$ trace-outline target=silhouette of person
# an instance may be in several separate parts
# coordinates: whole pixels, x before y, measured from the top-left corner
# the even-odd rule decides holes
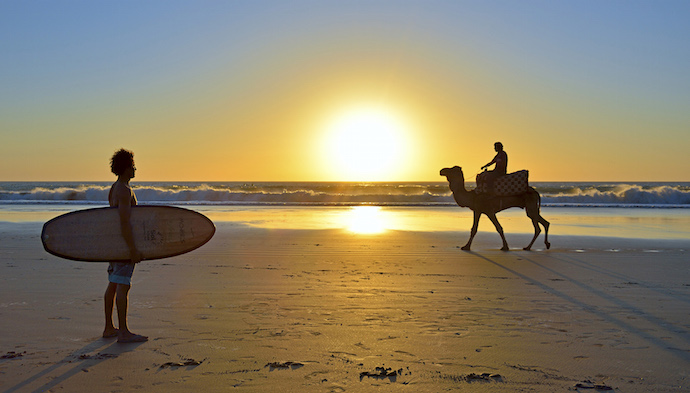
[[[478,175],[478,181],[484,181],[486,182],[489,192],[493,192],[493,184],[496,178],[503,176],[507,174],[507,166],[508,160],[507,153],[503,150],[503,146],[501,142],[496,142],[494,145],[495,150],[497,153],[493,160],[487,164],[481,167],[481,169],[484,169],[494,164],[495,164],[494,169],[481,174],[482,176],[480,180]]]
[[[137,199],[129,184],[130,180],[135,177],[135,167],[133,157],[133,153],[124,149],[120,149],[111,157],[111,170],[118,178],[111,188],[109,194],[109,206],[118,208],[120,220],[121,233],[130,251],[131,262],[110,262],[108,270],[108,278],[109,282],[104,295],[105,315],[105,328],[103,332],[103,338],[112,338],[117,337],[119,343],[147,342],[148,337],[132,333],[129,329],[127,322],[128,296],[131,285],[131,279],[135,265],[143,259],[141,252],[136,248],[133,237],[130,219],[132,207],[137,204]],[[113,321],[113,310],[116,304],[119,328],[115,328]]]

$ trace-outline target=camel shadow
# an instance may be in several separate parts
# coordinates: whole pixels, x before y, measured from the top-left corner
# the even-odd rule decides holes
[[[144,343],[119,344],[115,340],[100,338],[66,356],[51,366],[27,378],[23,381],[3,391],[3,393],[9,393],[18,391],[24,389],[43,378],[51,375],[52,379],[47,383],[30,391],[33,392],[43,392],[48,391],[66,381],[70,378],[95,366],[109,359],[115,358],[124,353],[132,351]],[[58,371],[66,366],[70,368],[64,372]],[[53,374],[61,372],[58,376]]]
[[[653,292],[672,297],[680,301],[690,304],[690,294],[671,288],[660,288],[655,284],[614,271],[585,261],[571,256],[560,256],[552,255],[552,258],[565,263],[584,269],[590,270],[592,273],[600,276],[605,275],[614,279],[618,279],[622,282],[629,282],[633,281],[641,287]]]
[[[590,302],[586,302],[553,287],[537,279],[528,276],[487,257],[479,253],[472,252],[471,254],[507,271],[546,292],[558,297],[595,315],[599,318],[643,339],[653,345],[673,355],[683,361],[690,362],[690,352],[670,347],[669,343],[645,330],[631,324],[600,309]],[[640,317],[655,325],[661,330],[679,337],[679,340],[689,343],[690,339],[685,330],[678,330],[674,328],[666,321],[661,318],[653,316],[629,303],[583,282],[575,280],[524,255],[520,258],[559,277],[563,280],[566,280],[600,299],[616,304],[629,313]]]

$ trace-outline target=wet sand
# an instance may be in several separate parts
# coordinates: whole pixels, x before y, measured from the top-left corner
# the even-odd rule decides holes
[[[265,391],[306,392],[370,391],[403,391],[548,392],[559,391],[680,392],[690,388],[690,242],[551,236],[552,249],[546,251],[541,237],[532,252],[518,250],[529,241],[529,235],[509,235],[508,241],[515,250],[501,253],[496,233],[479,233],[472,252],[461,252],[467,232],[388,231],[370,236],[334,229],[275,229],[251,227],[237,222],[219,222],[217,235],[203,248],[176,258],[144,262],[137,267],[130,297],[130,327],[134,332],[150,336],[150,341],[142,344],[117,344],[114,339],[102,339],[102,297],[106,284],[106,264],[72,262],[47,255],[39,245],[40,222],[0,224],[0,356],[0,392],[64,391],[75,392]]]

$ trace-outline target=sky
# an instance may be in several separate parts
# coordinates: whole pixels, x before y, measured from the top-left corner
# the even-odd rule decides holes
[[[494,157],[493,143],[501,140],[509,157],[508,171],[528,169],[532,181],[690,181],[690,42],[690,1],[583,0],[577,1],[402,1],[172,1],[0,1],[0,181],[111,181],[109,158],[121,147],[134,151],[140,181],[440,181],[439,169],[459,165],[471,177]]]

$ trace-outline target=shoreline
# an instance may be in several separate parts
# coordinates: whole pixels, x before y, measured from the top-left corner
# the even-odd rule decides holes
[[[683,252],[690,252],[690,239],[657,239],[604,236],[561,235],[548,234],[551,248],[547,250],[544,244],[544,231],[539,235],[533,246],[531,251],[525,251],[521,248],[528,244],[534,234],[528,233],[513,233],[506,231],[505,235],[510,247],[509,252],[562,252],[566,253],[599,252],[613,253],[624,252],[638,252],[649,253],[674,251]],[[364,234],[354,233],[347,228],[296,229],[271,226],[258,226],[244,222],[222,221],[214,221],[218,231],[276,231],[281,233],[308,234],[314,233],[333,234],[338,236],[357,237],[377,242],[383,241],[386,237],[398,235],[412,238],[417,237],[428,240],[435,238],[440,242],[453,244],[449,246],[461,252],[460,247],[464,245],[469,237],[469,230],[442,231],[387,230],[382,233]],[[37,221],[17,222],[0,221],[0,236],[6,236],[9,241],[17,235],[33,237],[41,251],[40,234],[44,222]],[[485,252],[500,251],[501,242],[499,236],[495,231],[479,229],[473,243],[471,252],[487,251]]]
[[[461,237],[467,235],[472,225],[472,213],[469,209],[456,207],[401,207],[364,205],[355,206],[234,206],[180,205],[180,207],[194,210],[206,215],[213,221],[219,223],[228,222],[272,229],[339,229],[353,231],[382,233],[388,231],[429,232],[455,232]],[[552,223],[548,234],[552,236],[579,236],[601,238],[637,239],[644,242],[648,240],[690,240],[690,209],[578,208],[554,208],[542,207],[542,216]],[[67,212],[98,207],[87,205],[33,205],[29,206],[16,206],[12,209],[0,208],[0,225],[8,225],[12,223],[42,223]],[[533,225],[522,209],[509,209],[497,215],[507,237],[534,233]],[[493,233],[497,235],[493,226],[484,215],[479,224],[479,232]],[[536,245],[543,240],[538,239]]]

